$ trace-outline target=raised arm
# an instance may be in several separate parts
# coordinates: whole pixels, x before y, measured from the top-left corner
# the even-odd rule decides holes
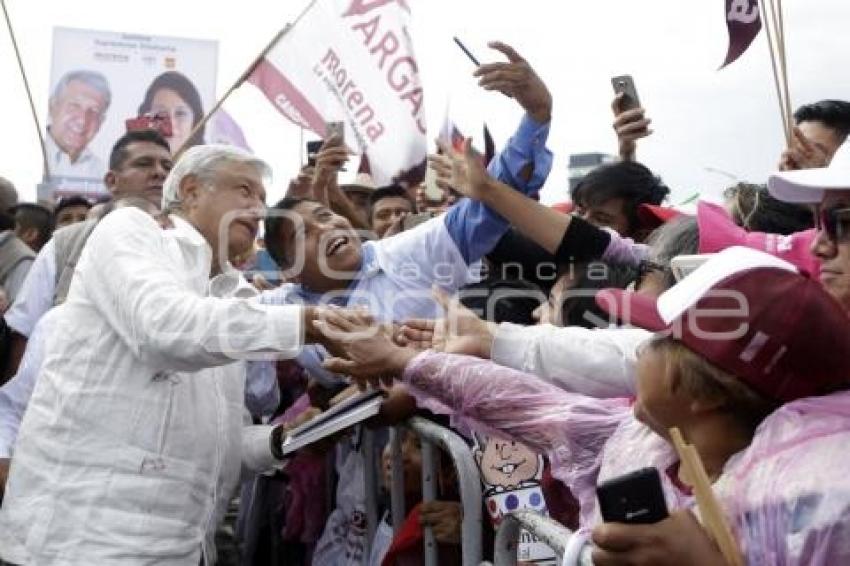
[[[612,102],[612,110],[615,116],[613,128],[617,136],[618,144],[618,153],[622,161],[636,161],[637,140],[652,135],[652,130],[648,128],[652,120],[646,117],[645,110],[641,107],[629,109],[624,108],[623,103],[624,93],[619,93]]]
[[[317,154],[312,184],[312,196],[339,214],[347,218],[356,229],[369,230],[368,221],[340,188],[338,182],[338,173],[348,160],[349,152],[340,139],[335,135],[327,139],[323,144]]]
[[[466,139],[462,153],[451,152],[441,155],[431,155],[430,162],[438,176],[438,184],[453,187],[460,192],[502,216],[522,233],[560,261],[567,263],[597,259],[609,260],[619,263],[636,264],[647,256],[647,247],[621,237],[612,231],[595,227],[583,219],[556,211],[514,190],[487,174],[471,147],[470,142]]]
[[[553,155],[546,147],[552,108],[552,98],[546,86],[527,61],[508,45],[494,42],[489,45],[504,54],[509,61],[483,65],[474,72],[482,88],[499,92],[516,100],[524,110],[525,114],[518,129],[502,150],[489,164],[489,174],[522,194],[531,196],[537,193],[543,185],[551,170]],[[445,214],[445,225],[467,263],[476,261],[493,249],[510,224],[503,217],[482,203],[463,199]]]

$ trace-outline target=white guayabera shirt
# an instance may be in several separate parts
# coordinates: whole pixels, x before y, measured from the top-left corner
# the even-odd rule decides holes
[[[270,452],[270,427],[243,427],[244,361],[253,354],[293,357],[302,343],[301,310],[297,307],[265,306],[239,296],[239,275],[231,270],[210,280],[211,249],[201,235],[185,221],[173,217],[175,229],[163,230],[150,216],[132,207],[110,213],[95,229],[80,259],[67,300],[54,321],[54,330],[47,343],[45,360],[19,433],[0,519],[0,558],[18,564],[199,564],[203,547],[207,565],[215,562],[212,535],[239,480],[241,464],[253,470],[269,469],[275,462]]]

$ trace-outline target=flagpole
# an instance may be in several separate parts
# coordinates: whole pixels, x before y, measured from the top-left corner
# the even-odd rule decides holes
[[[776,60],[777,55],[774,46],[774,38],[771,31],[772,27],[765,2],[759,1],[758,3],[767,38],[773,71],[774,83],[779,104],[784,133],[788,146],[791,146],[791,131],[786,113],[786,104],[783,98],[783,90],[780,84],[779,74],[780,70]]]
[[[785,109],[787,118],[787,123],[786,125],[789,139],[792,139],[793,116],[790,99],[790,91],[788,83],[787,63],[785,33],[782,0],[775,0],[774,11],[775,22],[779,31],[778,35],[780,48],[780,63],[782,71],[782,84],[784,92]]]
[[[11,22],[4,0],[0,0],[5,19],[20,71],[36,128],[43,160],[43,180],[47,180],[49,176],[49,163],[47,154],[45,141],[38,117],[35,107],[32,94],[27,76],[24,67]]]
[[[283,29],[278,32],[263,50],[253,61],[246,70],[213,107],[192,130],[184,143],[173,156],[175,160],[179,157],[186,148],[186,146],[193,137],[208,121],[230,95],[245,82],[262,60],[275,46],[290,29],[292,29],[313,6],[318,0],[311,0],[308,4],[291,24],[286,24]]]
[[[175,161],[187,149],[187,145],[199,130],[204,127],[211,117],[218,111],[229,96],[245,82],[267,54],[290,29],[292,25],[288,24],[279,31],[234,83],[217,102],[202,118],[192,129],[186,140],[174,154]]]

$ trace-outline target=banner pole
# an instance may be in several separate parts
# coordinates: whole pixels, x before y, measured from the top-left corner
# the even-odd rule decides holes
[[[790,129],[786,112],[786,106],[783,97],[783,91],[780,85],[779,70],[776,59],[776,53],[774,47],[774,38],[771,30],[772,28],[771,23],[766,6],[764,1],[759,1],[758,4],[761,11],[761,15],[768,43],[772,66],[774,82],[779,105],[783,128],[783,132],[786,138],[786,142],[789,148],[791,144]]]
[[[175,153],[173,157],[175,162],[185,150],[188,143],[200,129],[204,127],[209,120],[221,107],[228,97],[246,81],[268,53],[288,31],[292,27],[288,23],[284,28],[279,31],[234,83],[193,128],[187,138],[187,139]]]
[[[793,120],[793,115],[790,97],[790,91],[788,81],[786,44],[782,0],[775,0],[774,11],[775,22],[778,30],[780,64],[782,72],[782,85],[784,93],[785,110],[787,118],[787,127],[789,140],[792,136]]]
[[[313,7],[317,0],[311,0],[291,24],[286,24],[272,39],[261,52],[252,62],[246,70],[219,100],[215,105],[192,130],[186,141],[175,153],[173,157],[175,162],[186,148],[188,141],[203,127],[229,96],[247,80],[266,55],[270,52],[285,34]]]
[[[0,0],[5,19],[20,71],[29,103],[34,123],[35,123],[43,160],[43,181],[46,182],[49,177],[49,164],[44,137],[35,107],[31,90],[27,76],[24,67],[9,15],[5,4],[5,0]]]

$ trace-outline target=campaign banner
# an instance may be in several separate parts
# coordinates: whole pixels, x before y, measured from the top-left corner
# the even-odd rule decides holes
[[[45,136],[48,158],[49,190],[53,195],[80,194],[96,197],[106,194],[103,182],[112,146],[128,129],[127,121],[146,114],[169,117],[171,135],[165,136],[173,151],[189,138],[190,131],[215,102],[218,46],[214,41],[67,28],[54,28],[47,126]],[[193,144],[203,143],[206,134],[203,130],[191,138]]]
[[[725,0],[726,18],[729,40],[727,55],[721,68],[725,67],[739,58],[751,44],[761,29],[761,23],[758,0]]]
[[[423,91],[409,29],[410,9],[404,0],[318,0],[313,3],[258,64],[249,78],[284,115],[298,125],[326,137],[326,123],[343,121],[345,144],[355,152],[367,155],[373,177],[378,185],[394,182],[418,182],[423,176],[427,148]]]

